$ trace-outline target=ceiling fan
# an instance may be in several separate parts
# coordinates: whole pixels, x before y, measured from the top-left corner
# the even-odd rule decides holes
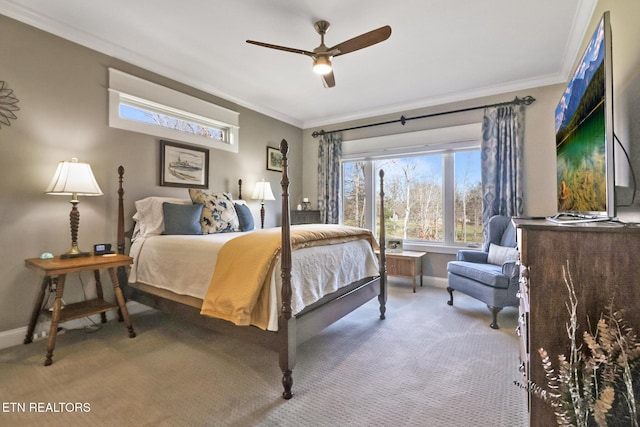
[[[323,20],[315,22],[314,27],[316,31],[321,37],[321,44],[312,51],[286,47],[271,44],[250,40],[246,40],[247,43],[265,47],[310,56],[313,60],[313,70],[320,75],[323,83],[325,87],[330,88],[335,86],[335,80],[332,67],[332,58],[365,48],[381,42],[389,38],[391,34],[391,27],[387,25],[360,35],[329,48],[324,43],[324,37],[330,27],[330,23]]]

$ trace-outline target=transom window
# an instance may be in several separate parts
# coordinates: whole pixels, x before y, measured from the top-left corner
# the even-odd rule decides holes
[[[109,69],[110,78],[109,97],[109,126],[144,133],[161,137],[231,151],[238,153],[238,113],[226,109],[202,100],[129,75],[113,69]]]
[[[216,141],[225,142],[228,140],[228,129],[208,119],[185,113],[167,111],[167,109],[152,103],[145,102],[141,102],[133,97],[121,95],[121,101],[119,107],[119,114],[121,118],[179,131],[190,134],[212,139]]]

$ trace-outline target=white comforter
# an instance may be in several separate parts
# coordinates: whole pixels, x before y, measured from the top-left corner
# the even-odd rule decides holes
[[[227,241],[245,233],[222,233],[195,236],[183,235],[166,235],[152,236],[135,239],[129,254],[135,259],[129,277],[129,282],[133,283],[137,282],[171,291],[175,293],[203,299],[210,283],[216,263],[218,251]],[[364,239],[330,246],[319,246],[295,250],[292,254],[292,310],[295,314],[324,296],[335,291],[340,287],[366,277],[371,277],[379,274],[378,262],[369,242]],[[278,261],[270,282],[272,287],[268,330],[277,330],[277,318],[279,313],[281,280],[280,273],[280,262]]]

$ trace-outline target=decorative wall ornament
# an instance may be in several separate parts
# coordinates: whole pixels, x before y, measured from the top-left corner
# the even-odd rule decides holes
[[[5,82],[0,80],[0,130],[3,124],[10,127],[10,121],[11,119],[15,120],[17,117],[14,112],[15,111],[19,110],[19,108],[16,104],[18,103],[18,99],[14,95],[12,89],[5,88]]]

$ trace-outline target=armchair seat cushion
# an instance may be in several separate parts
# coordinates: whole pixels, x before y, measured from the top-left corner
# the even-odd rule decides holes
[[[502,267],[494,264],[481,264],[473,262],[459,261],[450,261],[447,267],[449,273],[468,278],[490,287],[501,289],[505,289],[509,288],[510,278],[503,274]]]

